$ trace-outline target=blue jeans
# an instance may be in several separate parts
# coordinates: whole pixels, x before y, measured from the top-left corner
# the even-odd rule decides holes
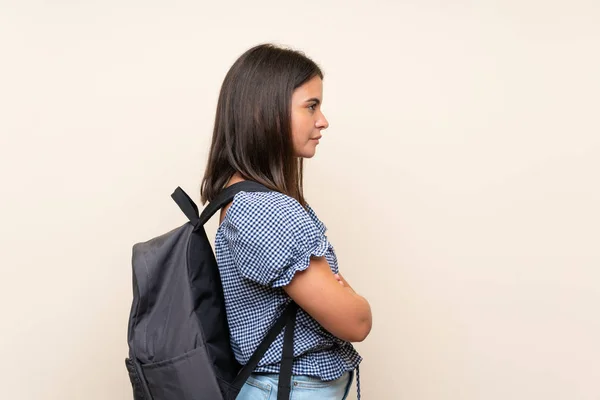
[[[346,400],[353,380],[353,372],[346,372],[342,377],[334,381],[322,381],[317,378],[306,376],[292,376],[290,400]],[[252,374],[242,388],[236,400],[276,400],[278,388],[278,374]]]

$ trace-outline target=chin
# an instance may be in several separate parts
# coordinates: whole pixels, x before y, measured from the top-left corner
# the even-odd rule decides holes
[[[316,152],[314,151],[312,152],[306,152],[299,155],[299,157],[307,159],[313,158],[314,157]]]
[[[296,157],[300,158],[304,158],[309,159],[314,157],[316,153],[316,149],[312,148],[314,149],[307,149],[303,151],[299,152],[296,152]]]

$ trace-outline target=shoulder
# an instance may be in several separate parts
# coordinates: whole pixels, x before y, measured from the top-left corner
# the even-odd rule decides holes
[[[295,199],[282,193],[276,192],[239,192],[234,198],[228,213],[233,218],[239,218],[245,215],[255,216],[265,216],[269,215],[275,218],[281,219],[292,218],[310,218],[310,213]]]
[[[239,192],[235,197],[224,217],[222,227],[225,232],[239,236],[275,236],[293,238],[302,238],[302,240],[312,240],[325,234],[327,228],[316,216],[310,206],[306,209],[294,198],[278,192]]]
[[[307,268],[313,255],[322,256],[326,254],[329,244],[323,229],[311,215],[310,209],[306,209],[295,199],[277,192],[239,192],[235,197],[219,229],[227,248],[232,254],[234,263],[243,277],[268,286],[278,287],[288,285],[295,272]]]

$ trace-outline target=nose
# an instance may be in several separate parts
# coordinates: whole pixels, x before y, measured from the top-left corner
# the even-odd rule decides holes
[[[329,123],[325,117],[323,113],[320,113],[320,117],[317,121],[316,123],[316,127],[319,129],[326,129],[329,127]]]

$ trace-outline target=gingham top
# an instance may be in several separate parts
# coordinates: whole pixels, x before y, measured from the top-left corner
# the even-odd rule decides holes
[[[305,210],[295,199],[277,192],[239,192],[235,197],[216,233],[215,251],[223,285],[226,309],[233,351],[238,362],[245,365],[274,322],[291,300],[282,287],[290,283],[295,273],[307,269],[312,255],[325,257],[335,274],[339,270],[334,249],[325,234],[326,228],[309,205]],[[294,353],[293,374],[314,376],[326,381],[338,379],[347,371],[354,370],[362,360],[350,343],[339,339],[328,332],[315,320],[299,308],[294,339]],[[254,372],[279,373],[283,342],[283,331],[272,344]]]

